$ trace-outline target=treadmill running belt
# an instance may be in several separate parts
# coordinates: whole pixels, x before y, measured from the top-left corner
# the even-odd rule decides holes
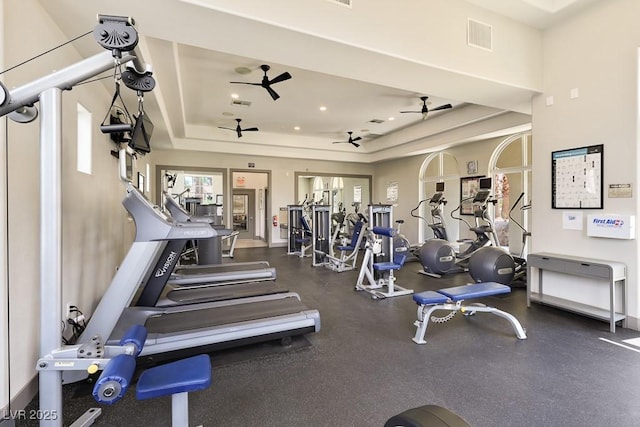
[[[185,304],[206,301],[219,301],[233,299],[289,292],[287,290],[280,288],[273,282],[267,281],[261,282],[253,282],[234,284],[221,286],[199,287],[184,289],[179,288],[168,293],[167,298],[176,303]]]
[[[192,310],[155,315],[148,318],[144,325],[147,329],[149,334],[167,334],[203,328],[226,325],[239,322],[250,321],[272,317],[298,313],[309,310],[298,298],[292,297],[278,299],[203,309]]]

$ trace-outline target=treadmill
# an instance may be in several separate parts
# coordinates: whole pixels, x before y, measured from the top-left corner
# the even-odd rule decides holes
[[[229,280],[234,282],[264,280],[275,280],[276,276],[275,268],[270,268],[269,263],[265,261],[200,265],[176,266],[178,257],[176,257],[169,284],[178,285],[189,285],[206,282],[212,283]],[[191,215],[180,206],[169,194],[165,193],[165,208],[173,219],[180,222],[192,222],[207,223],[220,231],[209,246],[220,255],[220,262],[222,257],[221,237],[230,234],[232,230],[221,228],[212,224],[212,217]],[[166,249],[164,258],[168,259],[172,256],[179,255],[186,245],[187,239],[182,244],[169,242]],[[206,242],[199,238],[200,242]]]
[[[208,349],[236,346],[252,342],[257,342],[306,334],[320,331],[320,316],[317,310],[309,308],[302,303],[298,294],[290,292],[246,298],[198,303],[169,307],[129,307],[138,287],[155,273],[153,268],[162,249],[163,241],[176,239],[207,238],[215,236],[216,231],[207,224],[192,222],[185,223],[173,221],[152,205],[129,181],[123,204],[133,218],[136,226],[135,240],[112,281],[76,343],[89,345],[95,342],[95,337],[104,337],[104,345],[117,344],[128,329],[135,324],[144,325],[149,332],[141,355],[162,357],[164,353],[204,347]],[[64,381],[69,382],[81,380],[86,374],[69,372]]]
[[[208,301],[216,301],[287,292],[275,285],[276,271],[266,262],[229,263],[216,265],[200,265],[180,269],[180,273],[175,273],[177,263],[180,255],[187,243],[187,239],[173,239],[163,242],[164,247],[153,269],[154,273],[146,281],[137,294],[134,305],[144,307],[180,305]],[[211,226],[210,218],[204,217],[191,217],[168,195],[171,201],[168,205],[173,206],[169,211],[174,212],[173,219],[181,218],[177,221]],[[218,234],[212,238],[216,239],[221,234],[225,234],[230,230],[213,227]],[[207,241],[200,238],[201,243]]]

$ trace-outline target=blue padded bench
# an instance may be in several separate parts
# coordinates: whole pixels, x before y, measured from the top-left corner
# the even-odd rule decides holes
[[[419,293],[413,295],[413,299],[418,305],[417,315],[418,319],[414,324],[417,328],[413,341],[419,344],[427,344],[424,338],[429,321],[441,323],[448,321],[459,311],[467,315],[472,315],[478,312],[487,312],[503,318],[509,321],[519,339],[526,339],[526,333],[519,321],[512,315],[494,307],[488,307],[482,304],[476,304],[465,306],[461,303],[465,300],[510,293],[511,287],[495,282],[483,282],[443,289],[436,291],[427,291]],[[444,317],[439,318],[430,315],[437,310],[445,310],[450,312]]]
[[[139,401],[168,395],[172,395],[172,426],[188,426],[188,392],[206,389],[211,385],[212,375],[210,358],[206,353],[148,369],[141,374],[136,389],[136,396]]]

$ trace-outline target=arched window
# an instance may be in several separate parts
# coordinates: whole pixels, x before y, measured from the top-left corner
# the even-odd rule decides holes
[[[460,178],[457,158],[449,153],[445,151],[431,154],[425,158],[420,170],[419,200],[429,200],[435,192],[436,182],[444,182],[444,195],[446,199],[452,202],[444,206],[443,219],[449,240],[455,242],[459,237],[459,226],[456,220],[452,219],[450,215],[451,210],[455,208],[460,198]],[[428,226],[427,221],[431,221],[429,205],[426,202],[421,204],[418,214],[425,220],[420,221],[419,230],[420,242],[434,237],[432,231]]]
[[[494,219],[496,231],[501,245],[515,255],[523,255],[526,249],[523,245],[523,230],[518,224],[528,231],[528,217],[526,207],[530,205],[531,177],[531,144],[532,140],[530,131],[513,135],[504,140],[495,150],[489,162],[489,170],[493,178],[494,196],[497,200],[494,212]]]

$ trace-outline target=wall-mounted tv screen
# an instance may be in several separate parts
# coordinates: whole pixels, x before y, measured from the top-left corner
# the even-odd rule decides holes
[[[138,153],[143,154],[149,153],[151,150],[150,141],[154,126],[147,114],[139,114],[138,116],[134,116],[135,120],[135,125],[128,145]]]

